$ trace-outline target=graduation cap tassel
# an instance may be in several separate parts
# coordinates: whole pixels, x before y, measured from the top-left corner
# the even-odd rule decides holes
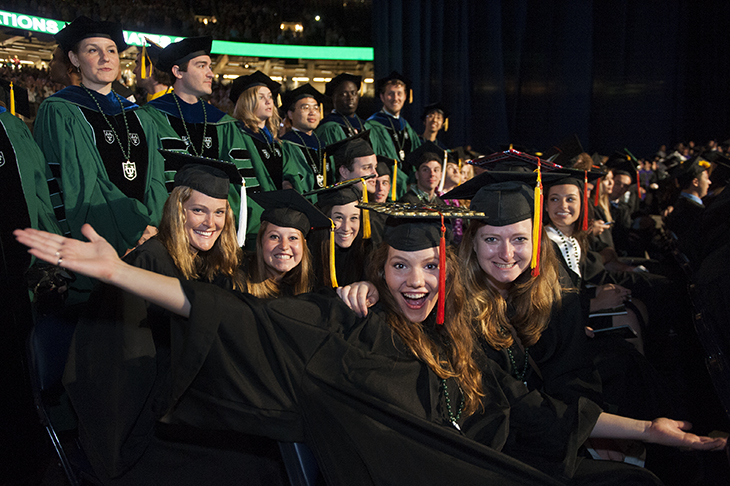
[[[582,208],[583,212],[582,224],[581,225],[582,231],[588,231],[588,187],[587,189],[588,180],[587,171],[584,171],[584,180]]]
[[[320,119],[321,121],[324,117],[324,110],[323,103],[320,103],[319,106],[319,111]]]
[[[438,192],[442,194],[445,182],[445,180],[446,172],[448,160],[448,151],[444,149],[444,154],[442,168],[442,172],[438,188]]]
[[[599,201],[601,186],[602,179],[600,178],[599,177],[595,184],[594,189],[594,205],[596,208],[599,204]]]
[[[327,158],[326,153],[323,153],[322,167],[322,171],[323,179],[322,187],[326,187],[327,185]]]
[[[329,265],[330,276],[333,288],[339,287],[337,282],[335,262],[335,223],[331,220],[330,240]]]
[[[16,115],[15,106],[14,85],[12,81],[10,83],[10,106],[9,108],[12,115]]]
[[[537,182],[534,191],[533,228],[532,255],[531,262],[532,276],[536,277],[540,275],[539,265],[540,261],[539,256],[541,248],[542,220],[543,192],[540,167],[540,159],[538,159],[537,178]]]
[[[237,240],[240,247],[244,247],[246,238],[248,213],[247,215],[247,196],[246,191],[245,178],[241,187],[240,198],[239,218],[238,225]]]
[[[363,239],[371,239],[371,228],[369,215],[369,211],[365,209],[362,210],[363,218]],[[362,178],[361,181],[363,191],[363,195],[362,199],[363,203],[368,203],[368,197],[367,186],[364,178]]]
[[[445,304],[446,270],[446,249],[445,238],[446,228],[444,222],[444,217],[441,213],[441,233],[439,245],[439,286],[438,297],[437,324],[442,325],[444,324],[445,316]]]
[[[140,59],[141,64],[140,69],[140,73],[141,79],[146,79],[148,78],[147,71],[146,66],[147,68],[147,62],[146,62],[148,58],[147,52],[146,45],[143,45],[141,54]]]
[[[448,132],[449,126],[449,120],[450,119],[446,118],[443,125],[444,131],[444,132]]]
[[[408,103],[411,104],[413,103],[413,89],[409,90],[409,99]]]
[[[393,167],[393,178],[391,182],[391,197],[393,202],[397,201],[396,200],[396,190],[398,171],[398,163],[397,159],[393,159],[394,164]]]

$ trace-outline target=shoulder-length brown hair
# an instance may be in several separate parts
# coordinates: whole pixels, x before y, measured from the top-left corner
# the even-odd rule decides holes
[[[385,267],[391,247],[383,242],[374,252],[369,266],[370,272],[369,279],[378,290],[382,304],[387,309],[389,325],[416,357],[428,365],[437,376],[444,379],[452,377],[458,380],[464,394],[464,414],[468,416],[475,412],[480,405],[483,392],[481,371],[474,359],[475,343],[474,335],[468,319],[465,315],[466,294],[461,283],[456,258],[448,248],[447,254],[445,314],[447,318],[445,325],[436,325],[436,333],[442,338],[440,343],[435,341],[423,327],[429,324],[409,322],[401,312],[385,281]]]
[[[260,119],[254,114],[259,103],[258,96],[259,89],[265,86],[254,86],[244,91],[239,97],[235,105],[233,113],[233,117],[241,121],[250,129],[257,134],[260,130],[259,125]],[[278,139],[279,127],[281,119],[276,106],[276,102],[274,102],[274,107],[271,117],[266,120],[265,126],[268,128],[274,139]]]
[[[537,342],[548,325],[553,306],[561,304],[561,291],[558,262],[544,229],[542,231],[542,241],[540,253],[540,274],[534,277],[529,268],[518,277],[508,292],[507,300],[488,282],[486,273],[481,269],[474,246],[476,232],[486,224],[480,221],[473,221],[464,233],[459,249],[459,258],[461,262],[465,288],[470,298],[470,310],[477,331],[492,348],[499,349],[510,347],[514,342],[510,329],[514,329],[523,346],[529,347]],[[508,303],[511,309],[508,313]]]
[[[578,219],[572,224],[572,235],[578,242],[584,255],[588,248],[590,231],[593,222],[591,216],[592,216],[589,212],[588,231],[583,231],[581,227],[584,213],[588,209],[583,207],[583,192],[584,188],[576,186],[573,184],[564,184],[567,185],[572,185],[578,188],[578,192],[580,208]],[[544,196],[546,203],[544,204],[543,217],[544,226],[555,226],[551,220],[547,208],[547,202],[550,190],[553,186],[561,185],[559,182],[545,188]]]
[[[239,269],[242,257],[242,251],[238,244],[236,234],[236,224],[230,205],[226,202],[226,215],[223,230],[211,249],[207,251],[194,253],[190,249],[190,242],[184,229],[186,217],[183,205],[192,195],[193,189],[186,186],[181,186],[173,189],[164,206],[157,237],[170,254],[175,264],[182,273],[186,279],[203,279],[210,282],[217,275],[222,274],[230,278],[235,289],[242,288],[243,282]]]
[[[302,244],[302,259],[299,264],[282,276],[279,281],[268,277],[266,264],[263,258],[263,239],[268,228],[272,224],[267,221],[262,221],[257,235],[255,260],[249,267],[248,292],[257,297],[264,298],[273,298],[281,296],[293,296],[309,292],[313,289],[314,282],[312,257],[303,233],[299,232]]]

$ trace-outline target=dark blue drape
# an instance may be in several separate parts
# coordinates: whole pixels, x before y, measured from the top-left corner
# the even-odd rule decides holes
[[[396,70],[414,80],[414,102],[403,111],[417,131],[423,130],[419,118],[423,105],[440,100],[451,111],[450,130],[442,136],[449,147],[470,144],[478,151],[488,152],[510,143],[536,150],[545,150],[576,133],[587,151],[606,153],[626,147],[637,155],[652,155],[660,145],[691,139],[701,143],[711,138],[722,140],[730,138],[730,85],[730,36],[725,21],[730,13],[730,1],[686,2],[679,0],[504,0],[373,0],[373,16],[376,78]]]

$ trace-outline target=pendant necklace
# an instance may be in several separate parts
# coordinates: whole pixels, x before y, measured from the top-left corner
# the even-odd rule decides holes
[[[303,152],[315,176],[318,187],[324,187],[324,177],[319,168],[318,160],[317,159],[322,150],[321,142],[317,135],[313,133],[313,135],[317,141],[318,148],[316,152],[317,156],[314,161],[309,155],[309,148],[301,135],[298,130],[293,129],[292,132],[295,133],[300,140],[304,148]]]
[[[354,126],[353,126],[345,115],[334,111],[336,113],[342,117],[347,127],[348,134],[348,137],[352,136],[364,130],[364,128],[362,124],[362,121],[358,119],[358,122],[360,126],[359,130],[354,128]]]
[[[559,246],[561,250],[561,253],[565,259],[568,266],[571,270],[578,275],[580,280],[582,277],[579,265],[580,259],[579,248],[577,240],[573,237],[567,237],[562,231],[551,226],[547,229],[554,230],[560,240]],[[578,284],[578,288],[580,288],[580,284]]]
[[[203,128],[203,133],[201,147],[200,152],[197,151],[193,143],[193,141],[188,130],[179,101],[177,96],[173,91],[172,95],[179,112],[189,145],[192,150],[194,155],[198,157],[203,157],[203,153],[205,146],[207,123],[207,114],[205,106],[205,102],[201,99],[198,100],[201,104],[204,117]]]
[[[391,117],[386,112],[386,117],[387,117],[391,127],[393,134],[394,139],[396,143],[400,160],[402,163],[405,159],[404,142],[402,143],[400,139],[399,132],[396,130]]]
[[[445,399],[447,410],[448,418],[452,424],[457,430],[461,430],[457,422],[460,418],[463,410],[464,404],[464,400],[463,391],[459,385],[459,389],[461,393],[461,398],[458,410],[456,415],[453,414],[450,401],[447,384],[445,379],[441,378],[441,383]]]
[[[265,130],[265,128],[260,128],[258,133],[260,134],[267,146],[269,150],[268,152],[262,149],[263,153],[267,160],[273,155],[280,156],[280,152],[277,147],[278,143],[273,139],[273,135],[271,135],[271,141],[269,141],[269,136]]]
[[[126,162],[122,162],[122,170],[128,180],[132,180],[136,178],[136,163],[130,161],[131,153],[131,139],[129,127],[121,96],[116,93],[113,89],[111,91],[117,99],[120,105],[122,117],[125,125],[127,140],[127,145],[126,152],[119,137],[114,127],[102,109],[98,101],[87,87],[82,83],[80,85],[93,100],[102,116],[114,135],[118,143],[119,147]],[[129,178],[127,174],[134,174]]]
[[[525,377],[529,368],[529,347],[525,347],[524,350],[525,357],[523,367],[520,372],[517,366],[510,346],[506,349],[513,371],[512,375],[517,379],[527,385]]]

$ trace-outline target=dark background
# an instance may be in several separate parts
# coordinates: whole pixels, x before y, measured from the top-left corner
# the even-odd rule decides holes
[[[506,1],[372,0],[376,79],[395,69],[413,80],[414,103],[403,111],[418,133],[422,132],[421,107],[428,103],[441,100],[450,111],[450,131],[441,135],[448,147],[471,144],[475,150],[488,153],[511,143],[533,150],[545,150],[576,133],[587,151],[605,154],[627,147],[637,156],[652,156],[660,145],[692,140],[702,144],[711,138],[721,142],[730,137],[728,122],[728,79],[730,51],[727,21],[730,17],[730,1],[626,0],[512,0]]]

